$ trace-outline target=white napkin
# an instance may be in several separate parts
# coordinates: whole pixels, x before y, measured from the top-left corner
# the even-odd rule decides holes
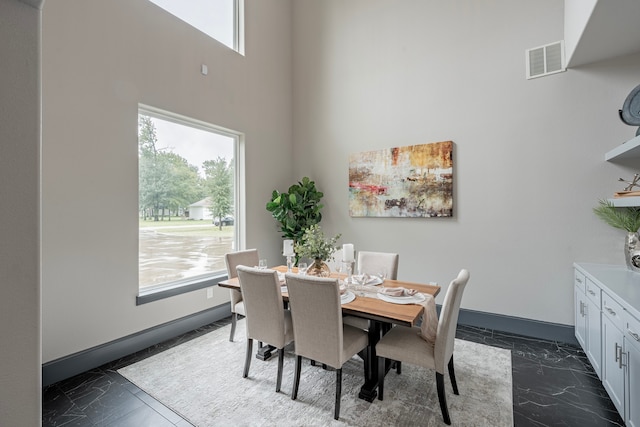
[[[285,274],[281,272],[278,271],[277,274],[278,274],[278,278],[280,282],[284,282],[285,280]]]
[[[438,319],[434,297],[430,294],[424,292],[425,300],[419,303],[424,309],[422,319],[421,330],[419,334],[421,338],[432,344],[435,344],[436,334],[437,336]]]
[[[385,295],[393,297],[412,296],[416,294],[417,290],[400,287],[382,287],[378,292]]]

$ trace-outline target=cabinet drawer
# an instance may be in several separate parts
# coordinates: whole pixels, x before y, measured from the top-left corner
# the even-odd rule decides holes
[[[587,278],[586,277],[585,284],[585,291],[587,298],[591,300],[595,304],[600,311],[601,307],[601,290],[594,282]]]
[[[576,287],[584,294],[585,292],[585,283],[586,279],[584,274],[577,270],[574,270],[574,282]]]
[[[631,315],[628,311],[624,310],[624,318],[626,325],[625,335],[627,336],[629,340],[633,342],[636,346],[640,346],[640,320]]]
[[[605,292],[602,290],[602,310],[603,314],[607,316],[614,324],[618,328],[623,331],[626,329],[626,320],[623,307],[619,304]]]

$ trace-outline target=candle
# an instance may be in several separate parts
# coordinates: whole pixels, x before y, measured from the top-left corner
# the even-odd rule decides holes
[[[343,261],[346,262],[350,262],[354,261],[354,245],[352,244],[343,244]]]
[[[295,256],[293,248],[294,241],[292,240],[284,240],[283,243],[283,255],[286,256]]]

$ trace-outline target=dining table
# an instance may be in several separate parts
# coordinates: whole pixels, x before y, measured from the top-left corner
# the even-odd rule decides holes
[[[352,301],[342,304],[342,311],[343,315],[355,316],[368,320],[369,324],[368,333],[369,341],[367,347],[361,356],[366,361],[365,366],[370,367],[365,372],[365,381],[359,392],[359,397],[371,403],[377,396],[378,378],[378,360],[375,350],[375,346],[380,339],[393,325],[415,326],[421,321],[424,305],[417,303],[399,303],[389,302],[388,298],[384,300],[378,297],[378,292],[382,287],[389,288],[402,287],[406,289],[412,289],[423,294],[429,294],[434,297],[438,295],[441,289],[439,285],[431,283],[428,284],[388,279],[379,279],[377,285],[355,284],[347,284],[347,290],[353,293],[355,297]],[[236,277],[218,282],[218,286],[240,291],[240,282]],[[271,355],[271,349],[267,346],[259,350],[258,359],[267,360]],[[340,279],[342,284],[346,280],[346,274],[342,273],[332,272],[329,277]],[[287,267],[282,265],[270,268],[279,272],[281,278],[287,271]],[[282,295],[284,303],[288,303],[288,295],[286,291],[286,283],[283,282]],[[388,361],[385,372],[389,370],[392,362]],[[293,267],[291,273],[298,274],[297,268]]]

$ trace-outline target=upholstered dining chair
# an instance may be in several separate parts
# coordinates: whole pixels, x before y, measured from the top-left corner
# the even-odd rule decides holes
[[[397,280],[397,276],[399,260],[399,254],[395,253],[376,252],[368,251],[358,251],[357,264],[358,269],[364,273],[371,274],[376,274],[381,271],[384,271],[387,279]],[[345,323],[363,329],[369,329],[369,320],[354,316],[344,316],[343,321]]]
[[[383,401],[384,391],[385,359],[392,359],[435,370],[437,391],[443,419],[446,424],[451,424],[444,388],[444,378],[445,368],[448,370],[454,394],[459,394],[455,376],[453,357],[454,344],[460,305],[464,289],[469,279],[469,272],[463,268],[456,278],[452,280],[447,290],[438,322],[435,342],[431,343],[422,337],[421,328],[415,327],[396,326],[380,339],[376,346],[376,353],[378,357],[378,399]]]
[[[251,362],[254,338],[278,348],[278,366],[276,388],[276,392],[280,391],[281,386],[284,356],[284,347],[294,340],[294,336],[291,315],[290,311],[284,309],[279,279],[276,270],[267,270],[241,265],[236,268],[240,284],[246,316],[246,333],[247,341],[246,354],[243,377],[247,378]]]
[[[296,363],[292,399],[296,401],[299,387],[302,361],[303,357],[328,365],[336,370],[336,388],[334,418],[339,420],[342,382],[342,365],[368,345],[368,334],[361,329],[342,324],[342,312],[338,279],[334,278],[324,278],[286,274],[286,280],[289,297],[289,305],[292,315],[295,340]]]
[[[237,277],[237,273],[236,270],[237,266],[242,265],[253,267],[259,265],[259,255],[257,249],[250,249],[248,250],[233,252],[225,254],[225,261],[227,273],[229,279]],[[245,309],[241,292],[231,289],[229,289],[230,294],[232,318],[231,328],[229,341],[233,341],[235,333],[238,316],[239,315],[245,316]]]

